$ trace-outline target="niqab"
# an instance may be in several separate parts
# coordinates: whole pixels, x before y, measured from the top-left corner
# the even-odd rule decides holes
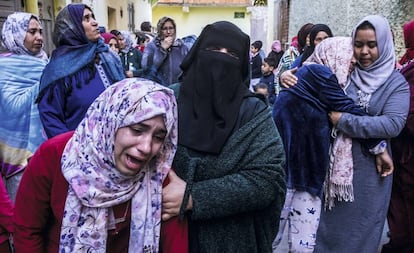
[[[182,82],[178,101],[179,115],[179,133],[179,144],[198,151],[218,154],[232,132],[238,117],[241,103],[248,91],[249,77],[249,56],[250,40],[248,36],[232,23],[225,21],[219,21],[205,27],[187,56],[181,65],[183,71]],[[213,51],[221,48],[227,48],[233,55]]]

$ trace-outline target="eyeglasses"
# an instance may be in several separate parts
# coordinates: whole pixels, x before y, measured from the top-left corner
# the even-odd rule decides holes
[[[165,31],[173,31],[176,29],[173,27],[164,27],[160,30]]]
[[[108,43],[109,47],[115,46],[115,48],[119,48],[119,46],[120,45],[116,44],[109,43],[109,45]]]

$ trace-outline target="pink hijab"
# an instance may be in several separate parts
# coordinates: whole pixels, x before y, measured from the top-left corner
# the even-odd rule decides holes
[[[111,39],[115,39],[117,42],[118,44],[118,40],[116,36],[110,33],[101,33],[101,37],[103,37],[104,41],[105,44],[109,44],[109,42]]]
[[[281,42],[278,40],[274,40],[276,41],[273,41],[272,45],[271,50],[277,52],[275,53],[279,53],[281,50]]]
[[[413,59],[414,59],[414,20],[407,23],[403,26],[403,31],[405,44],[406,50],[405,54],[402,57],[399,62],[402,65],[408,62]]]
[[[342,89],[344,89],[348,79],[352,56],[353,56],[353,52],[352,41],[351,37],[343,37],[337,36],[331,38],[325,39],[328,41],[322,41],[325,43],[320,43],[315,49],[313,54],[308,58],[306,62],[312,62],[325,65],[325,66],[329,67],[336,76],[340,85]]]
[[[333,129],[332,134],[335,138],[330,148],[330,161],[327,179],[324,185],[325,205],[325,209],[331,210],[335,205],[335,200],[352,202],[354,199],[352,179],[353,181],[353,168],[352,145],[352,139],[344,135],[343,133]],[[322,64],[330,68],[337,78],[338,82],[342,89],[345,89],[349,73],[353,52],[352,37],[338,37],[340,36],[326,39],[317,45],[312,55],[307,60],[305,64],[310,62],[315,63]]]

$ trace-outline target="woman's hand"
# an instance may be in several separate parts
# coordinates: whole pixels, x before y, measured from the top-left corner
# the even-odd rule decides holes
[[[296,66],[295,68],[288,70],[285,71],[281,74],[280,79],[280,85],[285,88],[289,88],[295,85],[296,85],[298,79],[297,78],[294,74],[296,73],[298,68]]]
[[[338,112],[332,111],[328,113],[328,115],[332,124],[335,126],[336,126],[340,119],[342,115],[342,112]]]
[[[133,77],[133,72],[128,70],[129,71],[125,71],[125,73],[126,77],[131,78]]]
[[[162,40],[161,41],[161,47],[166,50],[167,50],[173,45],[174,41],[174,37],[170,36],[171,37],[166,37]]]
[[[186,187],[186,182],[176,175],[176,173],[172,170],[169,171],[168,178],[170,181],[168,185],[163,188],[162,195],[162,220],[164,221],[168,220],[173,217],[179,215],[180,208],[182,204],[183,199]],[[186,210],[192,210],[192,199],[190,195]]]
[[[385,177],[390,175],[393,173],[394,167],[392,159],[389,154],[386,148],[385,151],[383,153],[376,155],[376,165],[378,173],[382,176],[380,177]]]

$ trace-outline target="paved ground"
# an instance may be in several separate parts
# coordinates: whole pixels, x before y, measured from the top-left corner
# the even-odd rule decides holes
[[[276,251],[272,252],[275,253],[288,253],[288,248],[287,237],[284,237],[284,238],[279,246]],[[381,251],[381,248],[383,244],[387,243],[389,239],[387,236],[388,229],[387,222],[384,227],[383,233],[382,235],[381,244],[379,248],[378,253],[382,252]],[[287,233],[286,230],[285,233]],[[287,229],[287,224],[286,227]]]

